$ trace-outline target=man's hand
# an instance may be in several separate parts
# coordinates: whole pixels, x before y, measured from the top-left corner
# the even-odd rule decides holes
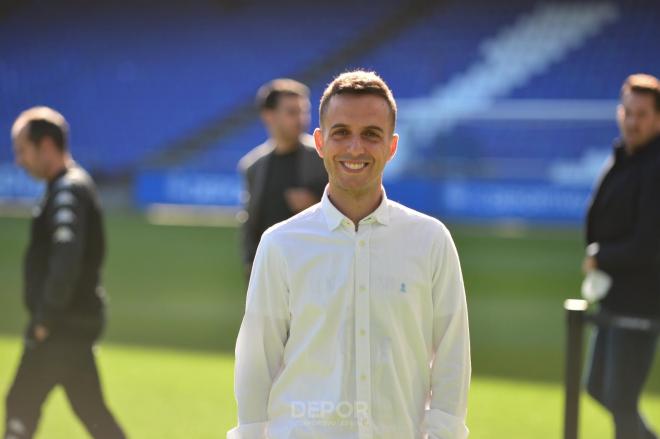
[[[592,256],[588,256],[583,260],[582,269],[585,274],[589,272],[598,268],[596,258]]]
[[[295,213],[300,212],[317,203],[320,199],[313,192],[308,189],[302,188],[293,188],[285,191],[284,195],[287,203],[290,209]]]
[[[33,333],[34,337],[37,342],[43,342],[49,336],[49,332],[47,328],[45,326],[41,325],[36,325]]]

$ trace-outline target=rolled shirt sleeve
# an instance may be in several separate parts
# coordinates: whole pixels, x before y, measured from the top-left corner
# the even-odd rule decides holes
[[[433,280],[434,319],[433,324],[433,347],[434,353],[431,369],[431,389],[430,406],[426,411],[424,421],[424,430],[430,439],[466,439],[469,433],[465,421],[467,410],[467,397],[470,383],[471,369],[469,330],[467,308],[464,285],[457,251],[449,231],[443,227],[443,237],[438,243],[436,252],[437,260]]]

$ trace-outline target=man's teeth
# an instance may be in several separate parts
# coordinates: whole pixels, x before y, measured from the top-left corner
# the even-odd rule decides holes
[[[358,170],[361,169],[366,166],[366,163],[362,162],[344,162],[344,166],[345,166],[350,169],[354,170]]]

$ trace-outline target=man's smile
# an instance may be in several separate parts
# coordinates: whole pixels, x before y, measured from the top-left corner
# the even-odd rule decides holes
[[[364,161],[344,160],[339,160],[340,164],[344,170],[350,173],[359,173],[364,169],[369,166],[369,163]]]

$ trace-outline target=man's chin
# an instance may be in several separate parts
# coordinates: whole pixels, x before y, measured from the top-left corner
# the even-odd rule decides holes
[[[44,176],[43,178],[39,173],[34,171],[26,170],[26,173],[34,179],[39,180],[43,180]]]
[[[372,192],[376,188],[372,185],[366,184],[358,184],[356,183],[352,184],[349,182],[341,182],[340,184],[336,185],[341,191],[350,195],[353,197],[358,198],[362,197]]]
[[[626,144],[633,150],[637,150],[644,147],[646,145],[651,142],[652,138],[653,137],[647,138],[649,139],[641,138],[636,136],[634,137],[630,137],[626,139],[625,140]]]

